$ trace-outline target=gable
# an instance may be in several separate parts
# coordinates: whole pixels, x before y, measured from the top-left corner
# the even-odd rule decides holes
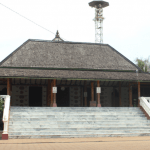
[[[53,68],[58,69],[56,68],[69,69],[83,69],[110,70],[134,70],[139,69],[139,68],[126,58],[123,56],[118,52],[108,45],[105,44],[85,43],[61,42],[43,41],[28,40],[28,41],[15,51],[3,61],[1,62],[0,66],[3,67],[14,67],[41,68]]]

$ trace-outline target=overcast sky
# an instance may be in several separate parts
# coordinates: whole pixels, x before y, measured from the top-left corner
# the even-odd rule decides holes
[[[35,39],[52,40],[55,35],[39,27],[16,14],[11,11],[3,6],[1,4],[5,5],[10,8],[24,16],[49,30],[55,34],[58,28],[61,37],[67,41],[90,42],[95,42],[95,27],[93,19],[94,17],[94,8],[89,7],[88,2],[89,4],[90,0],[30,0],[0,0],[0,62],[1,61],[24,42],[29,39]],[[141,58],[147,58],[150,54],[150,0],[109,0],[109,7],[104,8],[104,18],[105,16],[104,25],[104,43],[109,44],[125,56],[132,61],[134,61],[136,57]]]

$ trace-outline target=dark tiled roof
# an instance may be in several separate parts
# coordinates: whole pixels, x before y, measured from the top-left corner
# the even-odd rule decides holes
[[[137,73],[129,72],[112,72],[94,71],[81,71],[63,70],[48,70],[30,69],[14,69],[4,68],[0,68],[0,77],[19,77],[26,78],[24,77],[31,78],[48,78],[73,79],[81,79],[102,80],[118,80],[127,81],[125,80],[134,81],[149,81],[150,83],[150,74],[144,73],[138,73],[138,77],[136,74]]]
[[[15,51],[13,53],[0,63],[1,68],[2,67],[26,67],[31,68],[29,67],[36,68],[67,68],[65,69],[73,68],[84,69],[113,70],[134,70],[139,69],[139,68],[113,48],[106,44],[86,43],[64,42],[54,42],[50,41],[34,40],[29,40],[26,42]]]

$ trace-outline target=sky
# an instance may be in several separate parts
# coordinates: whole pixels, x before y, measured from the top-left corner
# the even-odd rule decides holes
[[[56,0],[58,1],[52,0],[0,0],[0,62],[27,40],[31,39],[52,40],[55,36],[56,31],[59,30],[60,35],[65,41],[82,42],[86,42],[95,43],[95,24],[93,20],[95,15],[94,8],[89,7],[88,2],[89,4],[90,0]],[[110,45],[130,60],[134,62],[136,58],[148,58],[150,54],[150,1],[149,0],[107,0],[109,3],[109,7],[104,8],[103,13],[105,19],[103,25],[104,26],[103,33],[104,38],[104,43]],[[39,25],[47,29],[46,30],[34,24],[3,6],[4,5]]]

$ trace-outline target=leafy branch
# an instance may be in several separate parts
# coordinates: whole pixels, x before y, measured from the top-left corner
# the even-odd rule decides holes
[[[3,110],[3,107],[4,103],[3,99],[0,97],[0,114]]]
[[[142,59],[136,58],[135,61],[136,65],[140,68],[145,72],[149,72],[149,70],[148,70],[150,66],[150,57],[147,58],[149,59],[144,59],[140,58]]]

